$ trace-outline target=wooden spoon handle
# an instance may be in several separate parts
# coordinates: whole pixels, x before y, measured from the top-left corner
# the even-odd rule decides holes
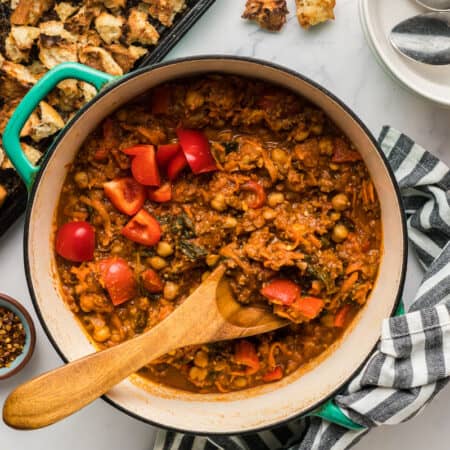
[[[161,339],[161,328],[166,329],[169,324],[165,321],[152,330],[138,337],[106,350],[89,355],[59,368],[43,374],[20,386],[10,394],[4,405],[3,414],[3,419],[9,426],[19,429],[35,429],[50,425],[72,414],[104,394],[119,382],[138,370],[150,361],[170,351],[173,343],[166,339]]]
[[[103,351],[92,354],[44,374],[20,386],[9,395],[3,407],[3,420],[10,426],[20,429],[34,429],[50,425],[72,414],[107,392],[116,384],[135,372],[150,361],[174,349],[184,346],[216,341],[229,336],[220,332],[224,330],[224,319],[212,305],[215,305],[217,283],[223,275],[225,267],[221,264],[200,287],[189,298],[164,320],[149,331],[133,339]]]

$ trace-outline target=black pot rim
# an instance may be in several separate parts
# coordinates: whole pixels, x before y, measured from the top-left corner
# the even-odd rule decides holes
[[[31,212],[37,188],[51,157],[61,140],[74,123],[96,102],[111,91],[127,81],[144,73],[163,67],[176,65],[180,63],[192,61],[219,60],[227,61],[235,60],[260,65],[281,71],[297,78],[311,85],[335,102],[356,122],[373,144],[382,160],[392,181],[399,205],[403,205],[400,190],[392,170],[376,139],[358,116],[343,101],[319,84],[307,77],[293,70],[277,64],[255,58],[227,55],[211,55],[179,58],[138,69],[127,74],[107,85],[89,102],[81,108],[55,139],[47,151],[43,159],[30,191],[25,218],[24,240],[23,248],[26,279],[33,305],[42,327],[52,345],[65,364],[69,362],[59,347],[47,326],[39,306],[33,284],[28,253],[28,242]],[[125,408],[112,400],[105,395],[100,397],[105,401],[117,409],[134,418],[150,425],[181,433],[203,436],[217,436],[246,435],[278,427],[312,413],[321,405],[333,398],[339,392],[344,389],[365,364],[377,346],[374,346],[365,359],[342,384],[331,392],[326,397],[302,412],[273,424],[244,431],[237,430],[228,432],[196,432],[175,427],[170,427],[142,417]],[[399,287],[391,314],[394,314],[400,303],[404,287],[408,254],[408,248],[406,219],[403,208],[401,208],[403,257]]]

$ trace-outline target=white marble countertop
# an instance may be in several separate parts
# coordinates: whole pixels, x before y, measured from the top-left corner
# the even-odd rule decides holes
[[[377,136],[383,124],[389,124],[401,130],[449,163],[450,113],[410,93],[391,80],[376,62],[365,41],[360,25],[356,0],[337,0],[337,21],[307,32],[300,29],[293,14],[280,34],[272,34],[260,31],[256,27],[239,19],[245,0],[217,0],[215,4],[171,53],[168,58],[205,54],[225,54],[251,56],[272,61],[303,73],[332,91],[352,108]],[[0,450],[146,450],[152,448],[154,429],[121,413],[100,399],[87,408],[62,422],[46,429],[30,432],[13,431],[0,422]],[[23,381],[44,371],[60,365],[61,361],[45,336],[32,309],[24,275],[22,249],[23,218],[0,240],[0,290],[19,299],[31,310],[37,326],[37,349],[31,361],[21,374],[11,380],[0,382],[0,406],[10,390]],[[359,450],[367,450],[407,448],[411,450],[438,450],[449,447],[450,429],[447,424],[450,417],[450,389],[446,388],[421,415],[404,425],[374,430],[355,447]],[[411,256],[405,296],[411,298],[421,277],[421,271]],[[293,0],[289,0],[290,9],[294,11]]]

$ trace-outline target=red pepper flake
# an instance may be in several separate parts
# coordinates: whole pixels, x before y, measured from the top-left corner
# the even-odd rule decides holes
[[[22,353],[25,345],[26,335],[23,325],[19,317],[11,311],[3,307],[0,307],[0,368],[9,367],[14,360]]]

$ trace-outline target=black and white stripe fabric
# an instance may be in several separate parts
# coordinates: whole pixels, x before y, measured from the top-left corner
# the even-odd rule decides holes
[[[408,137],[389,127],[385,127],[380,135],[379,142],[391,165],[400,186],[407,215],[409,239],[425,272],[423,280],[414,299],[405,299],[405,307],[407,314],[386,320],[383,324],[381,342],[365,366],[343,393],[337,396],[335,401],[350,418],[368,428],[361,431],[351,431],[317,418],[300,419],[266,432],[238,437],[197,437],[159,430],[154,450],[264,450],[268,449],[315,450],[341,450],[351,447],[372,427],[383,425],[394,425],[407,420],[418,414],[446,383],[450,371],[450,170],[445,164],[416,144]]]

